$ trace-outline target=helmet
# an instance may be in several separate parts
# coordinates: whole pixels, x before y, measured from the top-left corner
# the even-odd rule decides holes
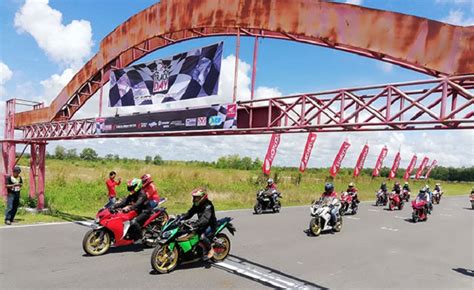
[[[426,189],[425,188],[421,188],[419,192],[421,193],[425,193],[426,191]]]
[[[143,186],[146,186],[152,182],[153,182],[152,179],[151,175],[149,174],[144,174],[141,178],[141,180],[143,184]]]
[[[440,183],[436,183],[436,186],[440,186]]]
[[[382,185],[386,185],[386,182],[382,182]]]
[[[429,190],[430,189],[429,185],[425,185],[425,190]]]
[[[400,183],[399,182],[395,182],[395,185],[400,185]]]
[[[403,184],[407,185],[410,183],[406,182]]]
[[[274,182],[272,178],[269,178],[267,181],[268,184],[273,184]]]
[[[130,180],[129,180],[127,184],[127,189],[130,193],[131,194],[137,193],[138,192],[142,189],[143,185],[142,180],[138,179],[139,178],[135,178]]]
[[[327,192],[332,193],[334,190],[334,185],[331,183],[326,183],[325,186],[325,192]]]
[[[21,168],[19,166],[15,166],[13,169],[13,172],[16,173],[21,173]]]
[[[200,205],[200,204],[206,200],[207,200],[208,196],[206,192],[203,188],[195,188],[191,193],[191,194],[193,198],[193,205],[196,206]]]
[[[350,188],[354,187],[355,186],[353,182],[350,182],[348,186]]]

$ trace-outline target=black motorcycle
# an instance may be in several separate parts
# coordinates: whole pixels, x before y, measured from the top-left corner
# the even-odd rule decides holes
[[[267,210],[271,210],[275,213],[276,213],[280,212],[281,208],[280,198],[282,198],[281,194],[279,192],[268,190],[259,190],[257,193],[256,199],[256,203],[254,207],[254,210],[255,214],[260,214],[264,211]],[[274,203],[273,197],[274,193],[276,196],[275,201]]]

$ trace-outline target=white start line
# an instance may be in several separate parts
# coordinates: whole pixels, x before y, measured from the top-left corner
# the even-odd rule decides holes
[[[399,230],[395,228],[384,227],[381,227],[380,229],[389,231],[396,232]]]

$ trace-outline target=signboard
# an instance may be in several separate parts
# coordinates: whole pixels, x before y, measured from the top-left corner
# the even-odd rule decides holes
[[[156,105],[164,103],[174,102],[212,96],[218,94],[218,88],[221,64],[223,43],[221,42],[210,46],[203,47],[169,57],[116,70],[111,70],[110,77],[109,106],[114,107],[150,105]]]
[[[96,134],[120,133],[143,132],[176,131],[201,130],[210,129],[232,129],[237,128],[237,108],[236,104],[231,104],[227,105],[215,105],[207,107],[171,111],[157,112],[152,113],[113,117],[101,118],[96,119]]]

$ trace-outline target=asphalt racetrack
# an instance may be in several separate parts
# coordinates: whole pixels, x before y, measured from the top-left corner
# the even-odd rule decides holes
[[[280,214],[270,214],[254,215],[251,210],[218,212],[218,217],[231,216],[237,229],[235,237],[231,237],[232,245],[231,256],[221,264],[193,263],[177,267],[177,271],[164,275],[155,274],[150,265],[150,256],[153,250],[137,245],[113,249],[105,256],[91,257],[84,255],[81,244],[84,234],[89,228],[79,223],[64,223],[44,225],[1,227],[0,232],[0,288],[150,288],[171,289],[238,288],[242,289],[279,288],[474,288],[473,259],[474,214],[467,196],[442,198],[440,205],[434,205],[434,210],[428,221],[414,224],[409,221],[412,209],[408,203],[402,211],[389,212],[385,207],[375,207],[372,203],[361,203],[358,215],[344,217],[341,233],[327,233],[317,237],[310,237],[305,233],[310,221],[309,206],[283,208]]]

